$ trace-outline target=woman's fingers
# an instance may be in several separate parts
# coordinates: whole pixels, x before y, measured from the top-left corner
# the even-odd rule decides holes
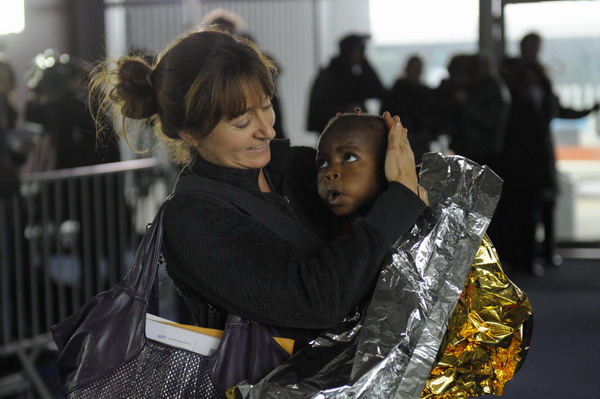
[[[389,131],[392,128],[394,121],[391,115],[388,111],[385,111],[383,114],[383,118],[385,123]]]
[[[414,156],[407,137],[407,130],[402,124],[398,116],[393,117],[386,111],[383,116],[385,122],[389,130],[388,139],[388,145],[385,162],[385,173],[388,181],[395,181],[404,185],[418,195],[416,170]]]
[[[389,131],[388,138],[388,151],[391,150],[399,149],[404,151],[409,150],[411,151],[407,136],[407,129],[403,126],[401,120],[397,115],[393,117],[386,111],[383,116]]]
[[[402,125],[399,117],[395,116],[393,120],[393,126],[389,129],[388,142],[388,151],[393,150],[402,150],[403,133],[405,135],[405,129]]]

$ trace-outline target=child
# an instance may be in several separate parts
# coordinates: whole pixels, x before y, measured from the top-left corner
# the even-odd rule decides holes
[[[318,177],[318,194],[335,215],[339,217],[360,215],[364,213],[372,202],[385,188],[387,184],[384,172],[384,162],[387,138],[385,133],[387,129],[382,118],[376,116],[345,114],[333,118],[326,127],[319,140],[317,157]],[[338,229],[334,228],[333,235],[339,235]],[[344,218],[337,218],[339,223]]]
[[[488,393],[501,394],[505,383],[510,380],[524,359],[528,345],[527,326],[531,309],[527,298],[503,273],[495,252],[488,238],[484,237],[458,303],[451,318],[437,358],[421,397],[434,398],[466,397]],[[366,212],[373,201],[386,186],[383,163],[387,144],[387,129],[382,117],[372,115],[340,114],[330,120],[319,139],[317,157],[319,196],[337,217],[332,234],[336,236],[350,230],[353,218]],[[418,194],[427,203],[426,192],[421,187]],[[502,333],[481,333],[498,328]],[[505,302],[498,304],[498,294]],[[490,270],[494,277],[490,279]]]
[[[365,214],[374,200],[388,186],[384,171],[384,163],[387,145],[387,128],[382,117],[373,115],[347,114],[338,114],[327,125],[319,141],[317,158],[318,176],[318,192],[322,199],[337,217],[332,233],[335,237],[344,231],[348,226],[349,219]],[[426,190],[419,188],[419,196],[427,204]]]

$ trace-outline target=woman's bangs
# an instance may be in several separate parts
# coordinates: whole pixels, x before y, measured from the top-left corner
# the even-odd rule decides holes
[[[244,78],[227,80],[221,98],[220,107],[224,118],[231,119],[235,118],[245,113],[249,108],[260,107],[264,101],[272,96],[272,90],[257,76]]]

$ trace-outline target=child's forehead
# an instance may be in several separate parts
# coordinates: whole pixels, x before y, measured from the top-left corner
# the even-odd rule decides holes
[[[349,128],[328,130],[321,137],[319,141],[319,148],[326,145],[329,146],[334,146],[351,145],[362,147],[372,147],[373,139],[374,139],[372,130],[364,127],[353,127]]]

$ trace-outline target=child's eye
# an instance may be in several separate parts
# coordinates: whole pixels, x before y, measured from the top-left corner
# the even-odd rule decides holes
[[[328,164],[326,160],[324,159],[318,159],[316,163],[318,168],[322,168],[327,167]]]
[[[346,153],[348,154],[344,154],[344,159],[343,157],[344,162],[348,162],[349,163],[357,161],[358,159],[355,155],[351,153]]]
[[[270,100],[266,102],[262,107],[263,110],[267,110],[271,108],[272,108],[272,104]]]

